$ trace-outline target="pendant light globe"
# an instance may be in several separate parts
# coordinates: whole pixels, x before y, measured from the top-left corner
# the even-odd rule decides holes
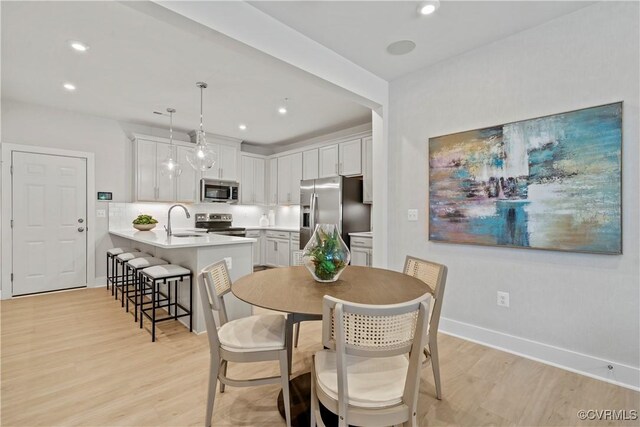
[[[180,176],[182,172],[182,167],[178,162],[176,156],[176,150],[173,144],[172,121],[173,114],[177,111],[172,108],[167,108],[170,118],[170,141],[169,146],[167,150],[167,154],[165,158],[160,165],[160,171],[161,175],[167,177],[172,180]]]
[[[200,124],[199,129],[196,133],[196,143],[193,149],[189,151],[186,155],[187,162],[197,171],[205,172],[213,167],[217,160],[216,151],[206,141],[206,137],[203,128],[203,91],[208,85],[204,82],[197,82],[196,85],[200,90]]]

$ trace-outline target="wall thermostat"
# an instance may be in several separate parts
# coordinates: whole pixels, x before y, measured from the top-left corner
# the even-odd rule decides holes
[[[112,192],[98,192],[97,195],[97,200],[104,201],[108,201],[112,200]]]

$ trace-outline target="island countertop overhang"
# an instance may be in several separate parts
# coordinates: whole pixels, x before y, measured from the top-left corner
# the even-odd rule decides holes
[[[167,239],[166,232],[158,230],[147,231],[127,230],[109,230],[110,234],[131,240],[137,242],[165,249],[190,248],[213,246],[217,246],[249,244],[255,243],[256,239],[250,238],[220,235],[213,233],[203,233],[202,236],[190,237],[179,237],[173,236]]]

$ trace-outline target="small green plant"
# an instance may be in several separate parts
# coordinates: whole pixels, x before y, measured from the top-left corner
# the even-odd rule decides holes
[[[132,223],[135,224],[155,224],[159,222],[150,215],[142,214],[143,215],[139,215],[136,219],[134,219]]]
[[[333,233],[328,233],[319,227],[316,233],[316,246],[308,250],[304,255],[308,257],[315,267],[315,275],[322,280],[330,280],[346,266],[345,254],[340,245],[340,238],[337,229],[334,229]]]

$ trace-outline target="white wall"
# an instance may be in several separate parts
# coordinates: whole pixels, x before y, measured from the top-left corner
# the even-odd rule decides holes
[[[168,136],[167,130],[131,124],[84,114],[3,99],[1,107],[2,142],[90,152],[95,154],[95,191],[112,191],[114,201],[130,201],[132,188],[131,145],[130,135],[135,132],[164,137]],[[113,246],[108,233],[108,218],[98,218],[94,216],[87,221],[92,221],[95,227],[96,277],[100,281],[105,277],[105,251]],[[108,210],[108,203],[96,201],[96,209]],[[182,140],[189,141],[188,135],[180,133],[173,136]]]
[[[400,269],[406,253],[444,263],[449,266],[449,278],[444,298],[443,327],[466,337],[501,346],[609,380],[639,386],[638,369],[640,356],[639,229],[638,225],[639,187],[638,114],[639,110],[639,8],[636,2],[602,2],[399,79],[390,84],[389,184],[390,212],[390,267]],[[427,240],[428,198],[427,141],[431,137],[603,104],[624,100],[623,159],[623,204],[624,256],[608,256],[432,243]],[[510,292],[510,309],[495,306],[497,290]],[[419,208],[420,222],[406,222],[408,208]],[[607,361],[614,365],[613,373],[606,369]]]

